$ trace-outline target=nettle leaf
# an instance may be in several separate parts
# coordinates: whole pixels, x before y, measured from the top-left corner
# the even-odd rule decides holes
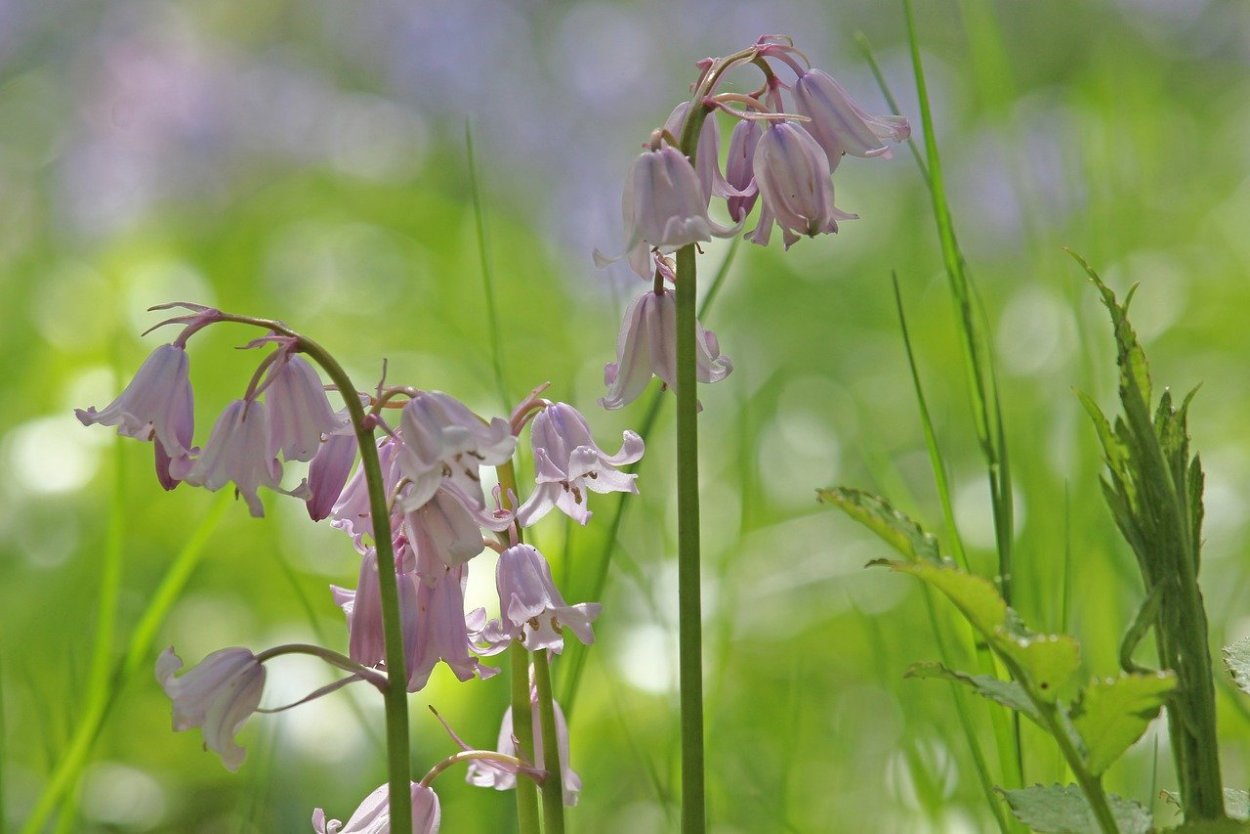
[[[903,677],[923,679],[935,678],[944,679],[964,684],[970,687],[978,694],[1001,705],[1019,712],[1040,724],[1041,719],[1036,707],[1021,686],[1017,682],[1004,680],[988,675],[972,675],[951,669],[938,662],[919,662],[911,665]]]
[[[1080,667],[1080,646],[1076,639],[1067,635],[1031,635],[1026,637],[1010,637],[1003,641],[1002,650],[1016,660],[1035,687],[1040,698],[1049,703],[1055,703],[1064,687],[1072,678]]]
[[[1245,638],[1223,649],[1223,654],[1226,667],[1237,685],[1244,692],[1250,695],[1250,638]]]
[[[997,588],[989,580],[966,572],[949,562],[938,563],[922,562],[913,563],[885,562],[895,570],[914,575],[943,593],[999,654],[1015,661],[1043,700],[1053,704],[1080,666],[1079,644],[1074,638],[1064,635],[1040,635],[1029,632],[1002,598]]]
[[[1100,775],[1140,738],[1178,683],[1173,673],[1127,675],[1094,681],[1085,689],[1071,711],[1073,723],[1084,744],[1086,764],[1094,776]]]
[[[1250,816],[1250,792],[1241,789],[1223,788],[1224,805],[1226,814],[1239,824],[1243,824]],[[1179,808],[1183,807],[1180,795],[1175,792],[1164,790],[1159,793],[1166,802]],[[1176,830],[1189,830],[1187,826],[1182,826],[1181,829],[1168,829],[1169,831]],[[1245,830],[1239,827],[1238,831]]]
[[[941,562],[938,540],[906,515],[892,506],[886,499],[859,489],[843,487],[817,490],[818,500],[839,508],[849,516],[871,530],[902,555],[911,560],[925,560]]]
[[[1069,250],[1069,254],[1078,262],[1099,291],[1101,297],[1112,318],[1119,355],[1117,361],[1120,367],[1122,389],[1136,388],[1143,402],[1149,402],[1151,397],[1151,385],[1146,356],[1127,317],[1128,310],[1136,287],[1129,291],[1123,304],[1120,304],[1114,292],[1108,288],[1094,269],[1080,256]]]
[[[1017,790],[999,790],[1018,819],[1023,823],[1041,834],[1101,834],[1101,830],[1085,796],[1077,785],[1036,786]],[[1121,834],[1150,834],[1153,830],[1153,820],[1149,810],[1139,803],[1110,794],[1107,801]]]
[[[884,562],[893,569],[913,575],[940,591],[957,607],[973,627],[993,642],[1009,624],[1008,607],[997,589],[990,581],[962,570],[951,562],[934,563],[930,562],[905,563],[901,562]]]

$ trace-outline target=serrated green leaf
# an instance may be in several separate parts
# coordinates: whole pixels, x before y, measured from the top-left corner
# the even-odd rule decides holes
[[[1101,279],[1095,270],[1080,256],[1069,250],[1069,254],[1078,262],[1099,291],[1102,300],[1112,318],[1118,352],[1117,361],[1121,371],[1121,388],[1126,389],[1135,388],[1140,395],[1142,401],[1148,403],[1151,397],[1151,386],[1146,356],[1127,317],[1127,313],[1136,287],[1129,291],[1122,305],[1115,294]]]
[[[1034,786],[1017,790],[1000,790],[1012,811],[1019,820],[1041,834],[1101,834],[1101,830],[1086,797],[1077,785]],[[1112,813],[1121,834],[1150,834],[1153,829],[1153,821],[1149,810],[1137,802],[1109,794],[1108,800]]]
[[[1175,828],[1164,829],[1165,834],[1222,834],[1247,834],[1250,830],[1250,823],[1236,820],[1224,819],[1222,820],[1202,820],[1189,822]]]
[[[1223,649],[1223,653],[1225,665],[1237,685],[1244,692],[1250,695],[1250,638],[1245,638]]]
[[[994,640],[1008,624],[1008,607],[993,584],[984,578],[967,573],[949,562],[938,563],[928,562],[905,563],[896,561],[887,563],[892,569],[913,575],[940,591],[956,606],[970,623],[988,639]]]
[[[1021,686],[1017,682],[1004,680],[987,675],[973,675],[950,669],[939,662],[919,662],[911,665],[905,673],[904,677],[924,679],[936,678],[949,680],[964,684],[972,688],[976,693],[1005,707],[1018,711],[1036,722],[1040,723],[1040,716],[1035,706]]]
[[[1250,818],[1250,792],[1240,789],[1224,788],[1223,793],[1225,812],[1236,821],[1240,822]],[[1175,792],[1164,790],[1159,793],[1165,801],[1179,808],[1183,808],[1180,795]],[[1178,829],[1168,829],[1169,831]]]
[[[1030,635],[1026,636],[1008,636],[1002,641],[1001,650],[1015,659],[1034,687],[1037,695],[1047,703],[1054,703],[1080,666],[1080,646],[1076,639],[1067,635]]]
[[[906,515],[892,506],[886,499],[855,488],[835,487],[818,490],[818,500],[836,507],[875,533],[888,544],[906,558],[913,560],[923,559],[935,562],[941,562],[938,540]]]
[[[1123,675],[1117,678],[1093,681],[1083,692],[1071,712],[1074,725],[1084,743],[1086,764],[1094,776],[1100,775],[1142,735],[1176,685],[1175,675],[1168,673]]]

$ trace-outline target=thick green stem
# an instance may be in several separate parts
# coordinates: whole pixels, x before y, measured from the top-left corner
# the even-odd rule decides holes
[[[706,817],[705,807],[702,669],[699,491],[695,333],[695,304],[696,274],[694,246],[686,246],[677,253],[676,309],[677,329],[677,453],[679,646],[682,760],[682,834],[703,834]]]
[[[676,254],[676,351],[677,447],[676,452],[678,523],[678,598],[681,725],[682,834],[704,834],[706,823],[705,796],[705,755],[703,731],[703,706],[700,553],[700,527],[698,461],[696,321],[696,248],[693,244],[682,247]],[[694,166],[698,135],[709,112],[698,97],[692,104],[681,135],[681,148]]]
[[[552,692],[550,668],[546,651],[540,650],[533,654],[535,677],[539,701],[539,715],[544,757],[543,766],[548,773],[542,784],[542,799],[544,823],[546,834],[564,834],[565,829],[564,820],[563,782]]]
[[[342,394],[355,430],[370,500],[370,511],[377,555],[388,683],[384,696],[385,704],[391,834],[412,834],[409,746],[409,722],[406,684],[407,680],[395,565],[386,488],[383,481],[373,428],[366,415],[356,388],[338,362],[320,345],[299,335],[299,348],[323,368]]]
[[[511,697],[513,724],[513,734],[517,741],[518,758],[537,767],[543,764],[535,761],[533,719],[529,673],[530,655],[519,641],[513,641],[509,649],[509,659],[511,667]],[[540,828],[538,799],[535,785],[531,781],[518,778],[515,787],[519,834],[539,834]],[[496,467],[496,471],[505,507],[512,509],[512,495],[519,498],[514,463],[510,460]],[[517,542],[524,540],[519,524],[515,529]],[[551,690],[548,686],[548,700]]]
[[[511,695],[513,726],[513,734],[517,742],[518,757],[524,761],[535,765],[533,738],[534,738],[529,676],[529,654],[520,643],[514,641],[508,650],[511,667]],[[515,785],[519,834],[540,834],[538,797],[535,786],[530,781],[518,778]]]

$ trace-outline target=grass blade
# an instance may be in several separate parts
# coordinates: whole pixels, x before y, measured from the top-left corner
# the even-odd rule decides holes
[[[483,203],[475,156],[471,125],[466,121],[465,128],[465,140],[476,232],[485,294],[493,367],[503,409],[508,412],[512,406],[508,393],[502,348],[500,342],[501,337],[492,270],[488,253],[487,235],[483,207]]]

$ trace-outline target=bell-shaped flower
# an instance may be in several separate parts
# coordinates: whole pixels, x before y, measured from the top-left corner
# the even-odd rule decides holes
[[[518,510],[517,519],[522,526],[531,526],[555,507],[584,526],[591,514],[587,508],[588,491],[637,493],[636,475],[619,472],[618,467],[637,462],[643,456],[644,442],[632,431],[624,431],[622,448],[614,455],[608,455],[595,443],[584,416],[569,404],[549,402],[535,417],[531,429],[531,439],[534,453],[537,487],[526,502]]]
[[[180,732],[197,726],[201,728],[205,746],[219,755],[228,771],[236,771],[245,759],[245,750],[234,742],[234,736],[259,705],[265,682],[265,669],[252,652],[243,648],[226,648],[210,654],[199,664],[181,676],[174,677],[183,664],[171,647],[162,652],[156,663],[156,678],[173,702],[173,729]]]
[[[404,442],[397,461],[402,476],[410,480],[411,486],[400,500],[405,512],[415,510],[432,498],[447,478],[480,505],[484,505],[479,473],[480,466],[497,466],[511,459],[516,444],[508,420],[494,417],[488,425],[458,400],[442,392],[432,391],[420,393],[406,404],[402,412],[400,434]]]
[[[323,809],[316,808],[311,819],[314,834],[390,834],[389,784],[384,784],[367,796],[345,824],[337,820],[328,820]],[[441,812],[438,797],[432,789],[414,781],[411,785],[412,824],[412,834],[438,834],[441,822]]]
[[[336,604],[342,609],[347,619],[349,636],[349,658],[367,667],[384,666],[386,655],[378,560],[376,550],[370,549],[362,557],[357,586],[355,591],[331,585],[331,591]],[[413,632],[419,613],[418,594],[414,576],[407,574],[396,574],[400,607],[401,621],[411,621]],[[406,644],[409,637],[405,634]]]
[[[704,197],[705,209],[713,196],[727,197],[726,182],[719,169],[719,134],[715,119],[709,114],[702,124],[695,152],[695,169]],[[664,123],[663,129],[676,140],[680,141],[690,104],[688,100],[676,106]]]
[[[462,565],[485,550],[482,532],[483,527],[498,533],[505,530],[513,523],[513,514],[505,512],[492,513],[477,505],[472,497],[465,494],[449,480],[442,485],[431,499],[412,511],[405,514],[405,523],[411,545],[416,555],[416,571],[428,584],[436,581],[450,568]]]
[[[580,776],[570,768],[569,736],[567,723],[560,705],[553,700],[563,799],[566,805],[576,805],[582,786]],[[493,788],[500,791],[512,789],[516,784],[516,769],[500,763],[482,759],[475,759],[469,763],[466,781],[475,786]],[[498,738],[497,752],[509,756],[517,756],[511,705],[505,711]],[[542,740],[538,698],[536,689],[531,686],[531,698],[535,759],[535,766],[542,768],[544,760],[544,749]]]
[[[590,645],[594,639],[591,623],[600,613],[601,605],[597,603],[580,603],[569,607],[554,584],[549,564],[539,551],[529,545],[518,544],[508,548],[500,555],[497,565],[496,581],[500,602],[501,619],[490,624],[484,633],[484,639],[495,648],[517,638],[529,652],[547,649],[560,654],[564,646],[562,629],[567,626],[583,644]]]
[[[843,154],[861,157],[876,157],[889,158],[891,154],[886,142],[897,143],[904,141],[910,136],[910,125],[906,119],[897,115],[878,116],[870,115],[852,99],[846,89],[826,73],[818,69],[810,69],[796,80],[793,89],[796,111],[810,119],[804,126],[826,153],[831,171],[836,168]]]
[[[310,461],[316,455],[321,445],[322,436],[331,434],[343,425],[343,420],[331,407],[320,379],[313,367],[301,357],[281,351],[263,387],[271,426],[271,439],[275,457],[279,454],[286,460]]]
[[[165,489],[173,489],[179,481],[170,471],[177,461],[185,461],[192,454],[193,426],[193,396],[189,378],[189,358],[183,347],[167,344],[159,347],[150,354],[118,398],[99,412],[93,407],[75,410],[75,414],[83,425],[99,424],[118,427],[119,434],[145,441],[155,440],[155,454],[158,479]]]
[[[827,154],[811,135],[793,123],[783,122],[766,129],[756,147],[753,163],[755,178],[764,202],[759,224],[749,238],[760,245],[767,245],[774,219],[782,228],[785,245],[787,249],[801,236],[837,232],[837,220],[854,219],[858,216],[844,212],[834,207],[834,193]]]
[[[203,452],[181,477],[189,483],[215,491],[233,480],[237,491],[245,500],[253,517],[263,517],[263,506],[257,494],[260,485],[283,493],[280,483],[282,468],[274,455],[267,412],[264,402],[237,400],[232,402],[218,419]],[[290,493],[302,498],[306,497],[306,483]]]
[[[309,497],[306,504],[310,518],[314,521],[319,521],[329,516],[342,494],[356,456],[357,448],[357,437],[348,431],[328,434],[310,463],[308,475]]]
[[[485,611],[479,608],[466,615],[464,608],[464,592],[468,574],[462,566],[448,570],[434,585],[415,580],[415,575],[410,574],[416,586],[418,617],[404,619],[405,646],[408,653],[408,691],[415,692],[424,688],[435,665],[440,661],[445,662],[460,681],[467,681],[476,676],[485,679],[497,673],[499,669],[482,665],[471,653],[476,639],[485,626]]]
[[[749,214],[758,198],[758,188],[755,182],[753,166],[755,149],[758,143],[761,131],[758,122],[754,120],[744,119],[738,122],[731,133],[725,177],[729,186],[739,194],[728,196],[727,205],[730,218],[736,222],[740,222]]]
[[[617,362],[605,366],[605,383],[609,388],[607,396],[598,401],[605,409],[621,408],[636,399],[646,387],[653,375],[659,377],[667,387],[676,389],[676,303],[674,294],[665,287],[659,292],[649,290],[632,303],[625,314],[617,345]],[[699,382],[710,383],[722,380],[732,371],[732,361],[721,355],[716,335],[696,322],[696,377]]]
[[[352,536],[358,549],[362,548],[363,536],[373,536],[371,506],[366,479],[361,464],[341,493],[331,512],[333,526],[343,530]],[[399,440],[391,437],[384,437],[377,442],[377,450],[383,484],[388,495],[396,488],[401,477],[398,461],[403,445]],[[397,525],[392,522],[392,530]]]

